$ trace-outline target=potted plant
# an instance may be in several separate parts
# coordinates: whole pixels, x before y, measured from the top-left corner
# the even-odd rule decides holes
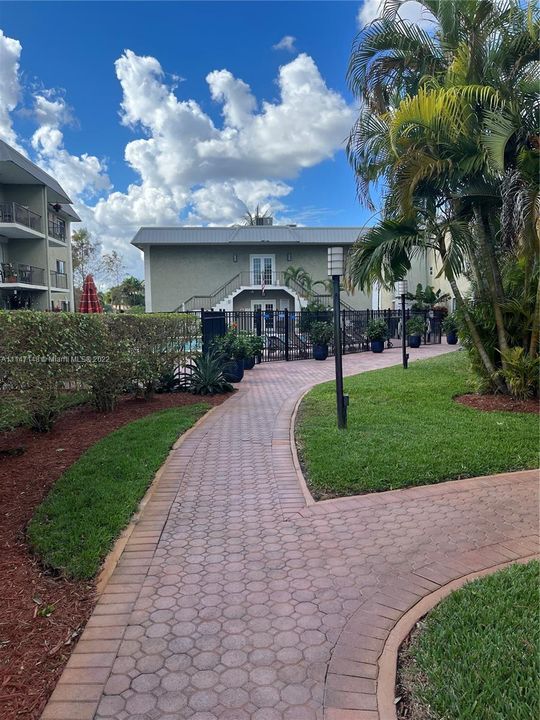
[[[455,313],[450,313],[444,320],[442,326],[443,331],[446,335],[448,344],[453,345],[457,344],[458,339],[457,332],[458,328],[457,323],[457,319]]]
[[[255,366],[256,356],[261,354],[264,348],[264,341],[262,337],[247,333],[244,336],[247,347],[247,355],[244,359],[244,370],[250,370]]]
[[[382,353],[384,349],[384,343],[388,336],[388,329],[386,321],[382,319],[373,320],[368,323],[367,330],[367,337],[371,344],[372,353]]]
[[[309,336],[312,343],[313,354],[313,358],[317,360],[326,360],[328,356],[328,344],[333,335],[333,328],[330,322],[315,321],[311,324],[309,330]]]
[[[6,263],[3,268],[3,271],[5,279],[5,282],[13,283],[17,282],[17,275],[14,266],[10,263]]]
[[[225,334],[214,341],[214,346],[216,351],[221,357],[224,363],[223,374],[227,382],[239,383],[243,378],[244,372],[244,360],[248,355],[248,344],[244,335],[239,334],[235,328],[229,327]]]
[[[406,322],[406,330],[408,337],[408,343],[411,348],[418,348],[421,344],[422,336],[425,331],[425,322],[423,318],[419,316],[413,316]]]

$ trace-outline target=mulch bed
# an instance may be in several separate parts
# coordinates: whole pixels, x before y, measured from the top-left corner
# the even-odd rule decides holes
[[[429,720],[427,715],[425,706],[415,701],[412,696],[410,677],[412,669],[411,665],[412,660],[405,654],[411,644],[421,632],[418,622],[414,627],[409,635],[403,642],[398,652],[396,686],[395,690],[396,704],[396,712],[398,720]]]
[[[95,604],[95,588],[91,581],[72,582],[47,572],[30,552],[25,540],[25,529],[34,511],[57,479],[95,442],[124,424],[162,409],[203,402],[218,405],[231,395],[203,397],[183,393],[158,395],[148,401],[123,397],[112,413],[98,413],[89,406],[73,408],[63,413],[50,433],[40,434],[21,427],[0,435],[0,720],[33,720],[39,717]],[[55,609],[47,617],[52,605]]]
[[[455,401],[472,408],[483,411],[499,411],[527,413],[540,413],[540,406],[538,399],[518,400],[508,396],[500,394],[488,394],[484,395],[478,394],[467,394],[454,397]]]

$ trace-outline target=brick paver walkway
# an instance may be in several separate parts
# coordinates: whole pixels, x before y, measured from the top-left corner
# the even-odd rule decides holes
[[[157,487],[43,715],[44,719],[217,720],[379,720],[376,701],[377,661],[387,636],[397,619],[423,596],[458,576],[535,552],[534,534],[538,528],[537,473],[522,473],[331,501],[307,506],[296,476],[289,441],[290,420],[297,398],[308,387],[333,375],[333,361],[264,364],[247,374],[239,393],[207,416],[169,458]],[[379,355],[365,354],[344,357],[345,371],[350,374],[400,362],[399,349]],[[449,349],[443,346],[417,350],[416,358],[438,354]]]

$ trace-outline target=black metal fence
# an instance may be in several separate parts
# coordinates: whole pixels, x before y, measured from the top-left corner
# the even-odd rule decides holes
[[[229,326],[241,331],[253,333],[263,338],[264,348],[260,360],[264,361],[285,360],[290,361],[312,357],[313,346],[310,337],[310,328],[314,321],[332,322],[332,311],[323,311],[256,310],[252,311],[200,311],[202,322],[202,344],[204,348],[210,347],[213,339],[224,332]],[[373,320],[384,320],[388,329],[387,347],[391,347],[401,342],[402,324],[401,313],[397,310],[341,310],[342,344],[342,352],[346,354],[360,352],[370,349],[367,334],[368,324]],[[406,321],[414,316],[420,317],[425,323],[425,329],[421,344],[437,344],[441,342],[441,318],[431,312],[419,312],[407,310]],[[332,342],[329,346],[329,353],[333,354]]]

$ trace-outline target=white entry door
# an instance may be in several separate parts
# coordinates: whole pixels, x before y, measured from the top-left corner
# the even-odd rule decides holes
[[[251,284],[257,286],[268,286],[273,284],[274,270],[274,256],[268,255],[257,255],[255,256],[251,256]]]
[[[275,313],[277,305],[275,300],[270,300],[266,299],[263,301],[252,301],[252,310],[254,311],[261,310],[261,323],[263,331],[274,329],[274,323]]]

